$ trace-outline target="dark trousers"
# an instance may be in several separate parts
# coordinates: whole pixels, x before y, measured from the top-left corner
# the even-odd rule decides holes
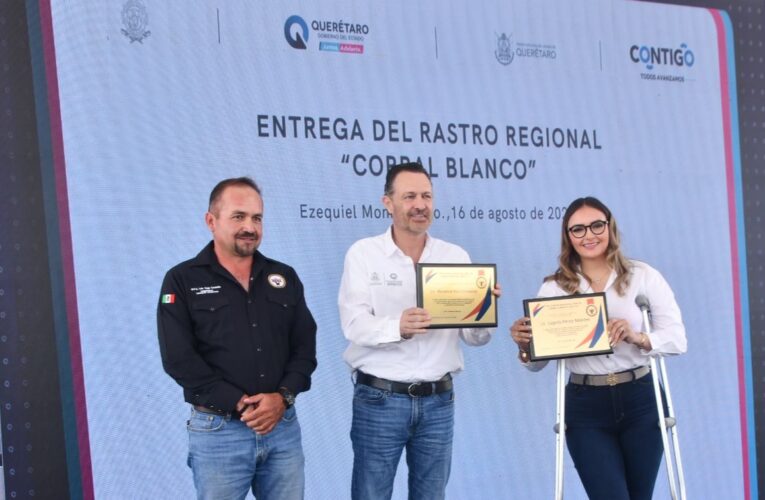
[[[590,500],[650,500],[663,454],[663,449],[652,379],[650,374],[637,380],[613,386],[589,386],[569,383],[566,387],[566,438],[569,451],[587,494]]]

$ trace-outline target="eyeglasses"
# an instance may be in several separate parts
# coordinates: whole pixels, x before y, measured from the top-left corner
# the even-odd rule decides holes
[[[568,230],[574,238],[584,238],[588,229],[590,230],[593,235],[599,235],[604,233],[609,224],[609,221],[601,220],[597,220],[588,225],[579,224],[569,227]]]

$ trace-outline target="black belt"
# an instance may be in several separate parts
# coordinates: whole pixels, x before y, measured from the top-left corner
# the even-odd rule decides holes
[[[393,393],[402,394],[406,394],[412,397],[423,397],[438,394],[452,390],[453,384],[451,375],[447,374],[438,381],[426,382],[428,381],[410,383],[393,381],[373,376],[357,370],[357,383]]]
[[[241,413],[238,411],[227,412],[222,410],[217,410],[209,408],[199,405],[192,405],[194,410],[200,413],[215,415],[232,419],[239,420],[241,417]]]

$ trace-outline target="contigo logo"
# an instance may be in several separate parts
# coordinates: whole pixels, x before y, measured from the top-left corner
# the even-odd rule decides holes
[[[654,66],[661,65],[683,67],[692,67],[695,61],[694,53],[684,43],[678,48],[655,47],[632,45],[629,51],[630,59],[635,63],[643,63],[648,70],[654,69]]]

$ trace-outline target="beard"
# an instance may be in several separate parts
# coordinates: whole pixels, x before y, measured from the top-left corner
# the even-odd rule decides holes
[[[240,233],[235,237],[233,250],[235,254],[241,257],[251,257],[256,252],[260,242],[260,237],[255,233],[247,232],[245,233]],[[244,237],[249,238],[253,238],[253,240],[240,240]]]

